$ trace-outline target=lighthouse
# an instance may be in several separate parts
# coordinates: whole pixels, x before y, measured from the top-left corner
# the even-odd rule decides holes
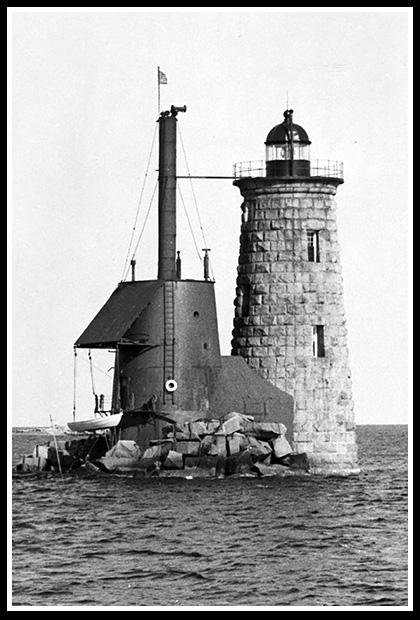
[[[353,400],[337,226],[335,196],[339,185],[343,183],[343,168],[341,163],[328,160],[311,160],[309,134],[293,120],[293,110],[285,110],[283,122],[270,129],[265,142],[265,161],[236,164],[234,168],[235,184],[243,196],[242,215],[232,348],[232,355],[241,356],[264,379],[294,398],[293,439],[295,452],[307,452],[312,473],[350,474],[358,472]]]

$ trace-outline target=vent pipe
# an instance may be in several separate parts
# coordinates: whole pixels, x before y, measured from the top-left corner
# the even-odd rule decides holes
[[[134,259],[132,259],[130,263],[131,265],[132,281],[135,281],[135,270],[136,260]]]

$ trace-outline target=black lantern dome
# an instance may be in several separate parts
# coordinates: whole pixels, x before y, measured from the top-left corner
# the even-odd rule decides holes
[[[311,143],[305,130],[299,125],[293,123],[293,110],[286,110],[284,113],[284,122],[272,128],[267,137],[266,142],[266,176],[277,177],[304,176],[310,176],[310,169],[309,146]]]

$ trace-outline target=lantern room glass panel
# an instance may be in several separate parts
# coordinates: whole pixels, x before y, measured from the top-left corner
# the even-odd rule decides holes
[[[294,159],[297,160],[309,160],[310,158],[309,145],[305,144],[295,143],[293,145],[293,158],[292,155],[291,143],[285,143],[283,144],[274,144],[266,146],[266,161],[282,161]]]

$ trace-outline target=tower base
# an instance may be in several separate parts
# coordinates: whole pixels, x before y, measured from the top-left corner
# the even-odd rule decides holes
[[[357,450],[341,269],[334,198],[339,180],[325,178],[277,179],[267,178],[243,178],[235,181],[244,199],[237,283],[236,311],[233,331],[232,350],[237,355],[241,355],[260,376],[294,398],[293,445],[295,452],[308,454],[311,472],[318,474],[343,475],[358,473]]]

